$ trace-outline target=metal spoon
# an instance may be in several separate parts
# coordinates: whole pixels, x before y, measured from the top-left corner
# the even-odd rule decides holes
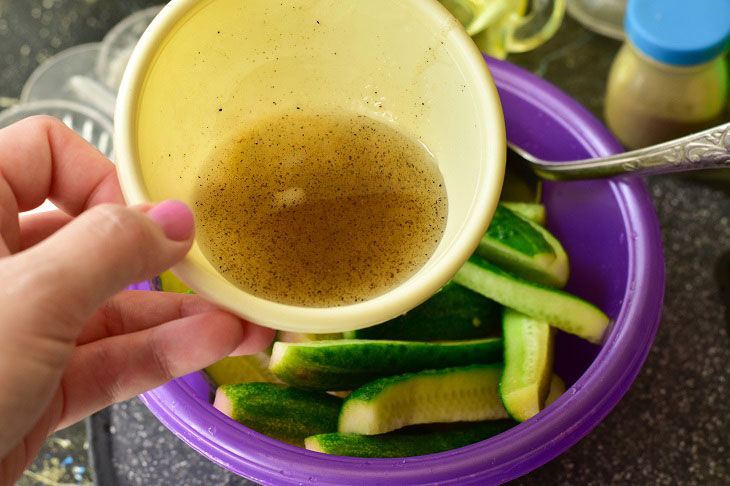
[[[524,163],[540,178],[551,180],[570,180],[603,178],[618,175],[644,176],[705,169],[730,168],[730,123],[726,123],[713,128],[677,139],[641,149],[609,156],[566,162],[550,162],[537,158],[520,147],[508,142],[508,147],[522,157]]]

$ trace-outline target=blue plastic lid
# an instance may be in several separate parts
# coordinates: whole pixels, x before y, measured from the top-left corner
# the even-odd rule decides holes
[[[631,41],[641,52],[658,61],[675,65],[694,65],[709,61],[722,54],[728,47],[730,40],[730,0],[629,0],[624,21],[626,34]]]

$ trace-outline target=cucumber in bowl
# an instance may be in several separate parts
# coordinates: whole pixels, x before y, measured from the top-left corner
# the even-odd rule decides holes
[[[438,453],[465,446],[487,439],[505,431],[517,424],[513,420],[494,420],[455,425],[451,428],[444,430],[417,432],[389,433],[377,435],[364,435],[352,433],[331,433],[316,435],[305,438],[305,447],[310,450],[323,453],[345,456],[371,458],[394,458],[416,456]]]
[[[250,428],[290,444],[323,453],[361,457],[406,457],[440,452],[485,440],[539,414],[566,389],[561,379],[552,372],[553,342],[557,328],[598,344],[610,322],[607,316],[592,304],[554,287],[561,287],[567,277],[567,256],[558,241],[535,221],[543,222],[544,207],[530,203],[500,206],[499,214],[477,251],[447,286],[425,303],[405,315],[373,328],[330,336],[279,333],[270,356],[229,358],[206,369],[218,388],[214,405],[222,412]]]
[[[502,201],[500,205],[512,211],[523,218],[531,221],[544,227],[546,223],[546,209],[544,205],[540,203],[517,201]]]
[[[427,369],[435,369],[481,363],[481,364],[496,363],[502,360],[502,340],[498,338],[488,338],[479,340],[455,341],[438,343],[382,340],[349,340],[319,341],[307,343],[291,343],[275,342],[268,369],[278,378],[288,384],[302,388],[326,391],[351,390],[378,378]]]
[[[567,254],[558,240],[545,228],[511,210],[503,204],[498,204],[486,234],[482,238],[477,249],[476,254],[510,272],[527,280],[550,287],[563,288],[567,282],[569,271]]]
[[[505,309],[503,319],[504,365],[499,384],[499,394],[509,415],[518,422],[522,422],[534,416],[543,409],[551,386],[555,330],[546,322],[533,319],[511,309]]]
[[[218,387],[213,406],[233,419],[259,432],[292,445],[303,446],[305,437],[328,432],[336,428],[337,419],[342,403],[340,398],[325,393],[302,390],[280,384],[264,383],[244,383]]]
[[[366,328],[345,333],[345,338],[358,339],[380,339],[426,341],[435,341],[477,339],[499,335],[501,326],[501,314],[502,306],[474,291],[450,281],[438,292],[424,303],[402,315],[384,323]]]
[[[486,296],[504,305],[536,319],[544,321],[566,332],[576,335],[599,345],[610,322],[609,317],[594,305],[578,297],[563,291],[538,284],[516,276],[493,264],[478,255],[473,255],[454,277],[454,281]]]
[[[423,371],[378,379],[355,390],[344,402],[339,416],[338,432],[369,435],[380,434],[415,424],[506,419],[508,415],[499,397],[498,386],[502,370],[501,365],[491,364]]]

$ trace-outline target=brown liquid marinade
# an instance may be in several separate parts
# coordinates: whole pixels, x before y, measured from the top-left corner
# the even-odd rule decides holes
[[[442,177],[433,158],[423,146],[382,122],[360,115],[305,114],[296,112],[267,119],[246,130],[240,138],[215,153],[199,177],[195,207],[199,242],[205,256],[231,282],[257,296],[286,304],[313,307],[348,305],[375,297],[402,283],[424,264],[437,247],[446,225],[447,199]]]

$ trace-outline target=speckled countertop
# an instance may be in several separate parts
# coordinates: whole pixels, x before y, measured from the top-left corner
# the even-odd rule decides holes
[[[730,183],[710,182],[688,177],[666,177],[647,180],[658,215],[665,245],[667,283],[663,318],[652,350],[635,383],[614,410],[595,430],[570,450],[538,470],[514,482],[520,485],[604,485],[609,484],[674,485],[730,485],[730,314],[726,305],[730,302]],[[38,63],[61,50],[76,44],[101,40],[105,33],[126,15],[159,2],[143,0],[0,0],[0,110],[19,96],[23,84]],[[106,457],[99,458],[113,474],[99,477],[99,485],[166,485],[248,484],[214,465],[184,445],[155,420],[137,398],[109,409],[94,422],[107,422],[111,440],[105,446]],[[600,118],[606,74],[619,43],[588,32],[568,18],[556,37],[538,50],[509,59],[546,78],[580,101]],[[87,484],[91,482],[87,436],[83,423],[53,435],[19,485]]]

